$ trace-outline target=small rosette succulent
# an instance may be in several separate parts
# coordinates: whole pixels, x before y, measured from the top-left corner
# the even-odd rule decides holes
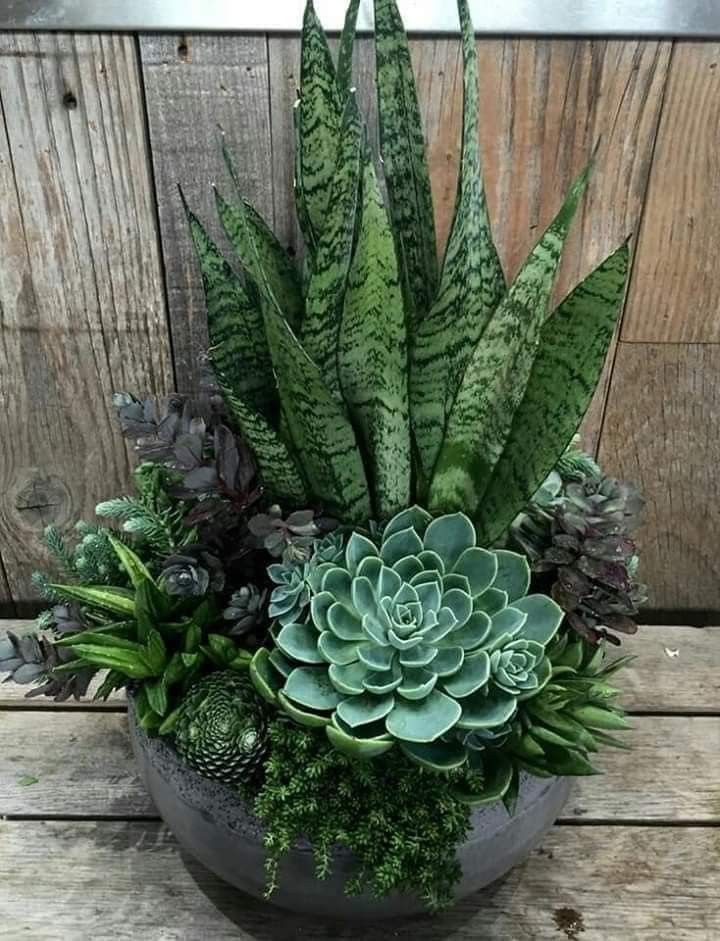
[[[416,506],[397,514],[385,528],[379,545],[357,531],[350,536],[340,559],[323,565],[316,579],[307,620],[275,626],[275,649],[257,651],[250,670],[258,690],[300,723],[325,727],[332,744],[351,755],[371,757],[399,744],[411,758],[435,768],[459,767],[467,758],[467,750],[458,731],[490,730],[503,726],[515,713],[518,700],[536,694],[551,677],[545,649],[561,623],[562,611],[547,595],[526,595],[530,580],[529,564],[517,553],[479,548],[473,523],[461,512],[435,518]]]

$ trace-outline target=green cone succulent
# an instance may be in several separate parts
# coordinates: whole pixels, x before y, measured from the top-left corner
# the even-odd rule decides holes
[[[491,729],[503,725],[514,715],[518,700],[536,693],[550,679],[550,667],[543,653],[562,620],[562,611],[548,596],[527,595],[530,575],[526,559],[512,552],[479,548],[473,523],[461,512],[434,518],[416,506],[397,514],[385,528],[379,545],[356,531],[350,536],[341,559],[323,564],[311,593],[310,616],[306,621],[287,623],[275,631],[276,650],[259,650],[250,669],[259,690],[302,724],[324,726],[335,746],[353,755],[372,757],[399,743],[408,756],[434,767],[457,767],[465,761],[466,749],[456,736],[444,739],[453,729]]]
[[[209,675],[196,682],[183,699],[172,726],[177,751],[189,764],[203,775],[230,785],[250,784],[260,771],[268,750],[266,713],[247,677],[232,671],[220,671]]]

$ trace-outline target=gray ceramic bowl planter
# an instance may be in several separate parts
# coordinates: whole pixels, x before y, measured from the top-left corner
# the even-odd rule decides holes
[[[265,885],[263,827],[245,803],[228,787],[205,778],[187,766],[163,738],[149,738],[138,726],[131,703],[129,713],[132,746],[143,781],[160,814],[183,847],[220,878],[255,898],[264,898]],[[540,779],[522,775],[517,812],[510,818],[501,803],[473,811],[468,839],[457,849],[463,875],[455,891],[458,899],[468,896],[502,876],[528,854],[556,819],[567,798],[570,784],[566,778]],[[272,904],[292,911],[350,920],[389,918],[426,912],[424,904],[418,897],[397,894],[379,900],[367,895],[349,898],[344,892],[344,884],[353,872],[354,858],[350,852],[339,847],[334,856],[332,874],[325,880],[316,879],[310,844],[300,844],[285,856],[280,866],[279,887],[272,897]]]

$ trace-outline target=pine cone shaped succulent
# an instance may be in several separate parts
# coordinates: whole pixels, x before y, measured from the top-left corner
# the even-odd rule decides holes
[[[643,502],[634,485],[607,477],[593,474],[590,463],[584,468],[588,475],[580,481],[571,475],[572,468],[579,474],[584,464],[573,458],[571,468],[565,465],[564,476],[553,472],[525,511],[514,521],[509,534],[509,544],[522,550],[530,559],[533,571],[542,588],[548,592],[566,613],[566,623],[585,639],[595,643],[604,638],[615,644],[621,643],[610,631],[633,634],[637,628],[633,618],[646,599],[645,587],[636,578],[638,563],[636,544],[631,536],[637,525]]]
[[[630,535],[636,527],[643,503],[636,489],[630,484],[605,477],[566,484],[562,501],[553,514],[549,546],[544,549],[533,565],[534,572],[555,575],[550,594],[566,613],[567,622],[571,628],[594,644],[604,637],[617,645],[620,641],[608,631],[634,633],[637,629],[633,617],[645,599],[645,588],[634,578],[637,556],[636,544]]]
[[[251,784],[260,774],[268,748],[266,711],[247,677],[232,671],[219,671],[205,677],[192,686],[179,708],[177,719],[173,729],[177,751],[188,764],[204,776],[230,785]]]

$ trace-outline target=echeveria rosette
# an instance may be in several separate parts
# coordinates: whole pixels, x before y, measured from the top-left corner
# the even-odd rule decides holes
[[[324,565],[311,599],[309,620],[285,624],[275,632],[275,650],[257,652],[252,672],[259,689],[299,722],[324,727],[335,746],[351,754],[369,757],[390,749],[396,741],[414,759],[437,768],[458,767],[466,761],[467,750],[453,730],[490,730],[504,725],[515,713],[518,700],[536,694],[551,676],[543,650],[558,629],[563,613],[548,596],[526,594],[531,580],[527,561],[517,553],[478,548],[473,524],[462,512],[433,519],[426,511],[415,506],[396,515],[385,528],[380,545],[358,532],[352,533],[338,561]]]

